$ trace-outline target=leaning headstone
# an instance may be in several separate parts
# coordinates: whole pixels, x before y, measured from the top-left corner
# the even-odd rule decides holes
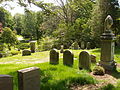
[[[31,68],[21,69],[23,70],[18,70],[18,84],[19,90],[40,90],[40,69],[37,67],[29,67]]]
[[[50,52],[50,64],[59,64],[59,54],[56,49],[52,49]]]
[[[90,55],[90,58],[92,63],[96,63],[96,56],[94,55]]]
[[[73,62],[74,56],[72,52],[68,50],[66,50],[65,52],[64,50],[63,57],[63,64],[65,65],[72,66],[73,64]]]
[[[79,56],[79,69],[82,70],[80,69],[85,69],[90,70],[91,62],[89,53],[86,51],[82,51]]]
[[[34,53],[36,49],[36,41],[30,41],[30,47],[31,53]]]
[[[90,49],[90,42],[87,42],[86,47],[88,49]]]
[[[81,49],[85,49],[85,44],[82,40],[81,45]]]
[[[0,75],[0,90],[13,90],[13,77],[9,75]]]
[[[29,50],[23,50],[22,52],[22,56],[26,56],[31,55],[31,51]]]
[[[61,45],[60,53],[63,53],[64,51],[64,47],[65,46]]]

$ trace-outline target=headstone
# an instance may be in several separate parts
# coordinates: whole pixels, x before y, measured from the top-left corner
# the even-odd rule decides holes
[[[0,90],[13,90],[13,77],[9,75],[0,75]]]
[[[59,64],[59,54],[56,49],[52,49],[50,52],[50,64]]]
[[[85,44],[82,40],[81,45],[81,49],[85,49]]]
[[[30,47],[31,53],[34,53],[36,49],[36,41],[30,41]]]
[[[4,57],[3,56],[2,52],[1,54],[0,52],[0,58]]]
[[[61,45],[60,53],[63,53],[64,51],[64,47],[65,46]]]
[[[21,69],[23,70],[18,70],[18,84],[19,90],[40,90],[40,69],[37,67],[29,67],[31,68]]]
[[[90,42],[87,42],[86,48],[89,49],[90,49]]]
[[[31,55],[31,51],[29,50],[23,50],[22,52],[22,56],[26,56]]]
[[[72,66],[73,64],[73,62],[74,56],[72,52],[68,50],[66,50],[65,52],[64,50],[63,57],[63,64],[65,65]]]
[[[90,58],[92,63],[96,63],[96,56],[94,55],[90,55]]]
[[[100,61],[98,65],[102,66],[105,70],[112,71],[116,70],[116,62],[114,60],[114,55],[115,41],[115,36],[112,32],[111,27],[113,24],[113,20],[111,16],[109,14],[105,20],[105,26],[106,24],[105,29],[105,30],[101,37],[101,54]]]
[[[86,51],[82,51],[79,56],[79,69],[82,70],[80,69],[85,69],[90,70],[91,62],[89,53]]]

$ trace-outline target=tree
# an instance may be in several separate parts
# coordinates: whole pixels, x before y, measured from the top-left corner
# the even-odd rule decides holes
[[[14,32],[13,34],[13,32],[10,28],[6,27],[2,29],[4,30],[3,31],[1,37],[4,44],[5,42],[8,46],[8,49],[11,50],[11,46],[13,46],[18,43],[18,40],[15,34]]]

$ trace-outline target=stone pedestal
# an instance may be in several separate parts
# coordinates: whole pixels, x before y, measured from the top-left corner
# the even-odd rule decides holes
[[[111,30],[106,30],[105,33],[102,34],[101,39],[101,55],[99,65],[101,66],[106,70],[111,70],[109,71],[116,70],[116,62],[114,60],[114,50],[115,46],[114,41],[115,41],[115,37]]]

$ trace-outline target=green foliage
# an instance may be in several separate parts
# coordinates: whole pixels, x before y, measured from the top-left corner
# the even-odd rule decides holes
[[[3,51],[6,47],[6,45],[4,44],[0,44],[0,51]]]
[[[99,66],[95,66],[93,70],[93,74],[96,75],[104,75],[105,73],[105,71],[103,67]]]
[[[21,43],[16,46],[17,48],[22,50],[30,48],[30,47],[29,43]]]
[[[38,51],[44,51],[52,49],[53,44],[54,46],[55,38],[47,37],[43,37],[39,42],[38,47]]]
[[[10,49],[10,47],[13,46],[18,43],[18,40],[16,36],[10,28],[6,27],[4,29],[3,27],[3,32],[1,36],[2,37],[2,41],[8,45],[9,51]]]
[[[10,53],[12,55],[17,55],[21,52],[16,50],[15,50],[11,50]]]
[[[115,86],[111,84],[107,84],[107,85],[101,88],[101,90],[118,90],[114,88],[116,87]]]

